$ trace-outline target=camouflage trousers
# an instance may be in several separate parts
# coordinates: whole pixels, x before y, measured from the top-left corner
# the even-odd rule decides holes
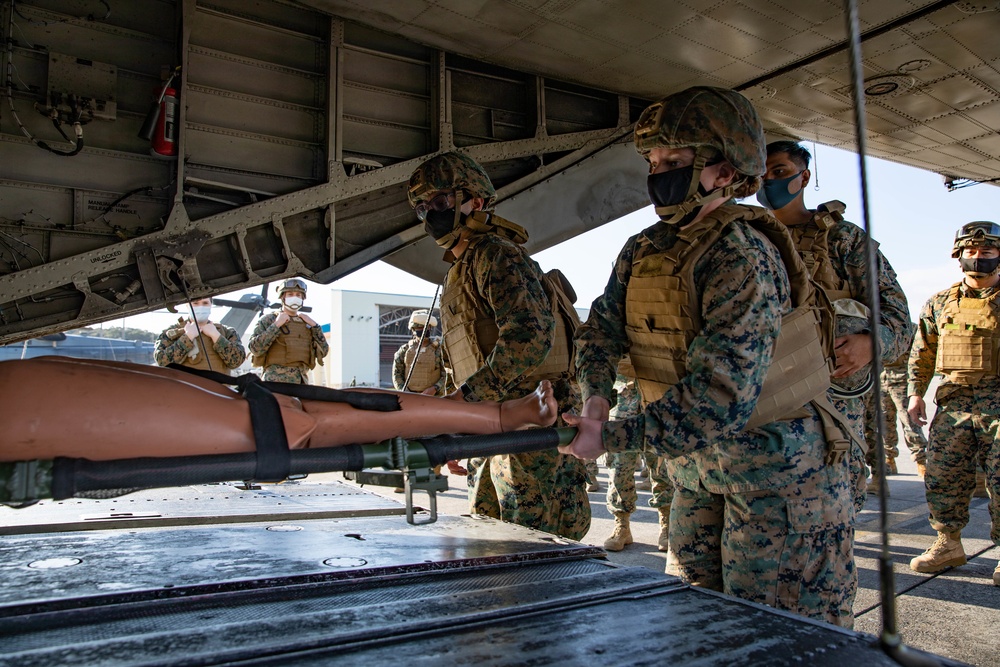
[[[927,451],[925,485],[931,525],[937,532],[958,532],[968,524],[970,516],[969,508],[975,485],[977,463],[986,473],[986,487],[990,497],[988,508],[991,520],[990,536],[995,544],[1000,545],[1000,395],[991,390],[986,392],[972,388],[952,386],[938,388],[938,408],[930,426],[930,437]]]
[[[677,487],[671,504],[667,573],[678,576],[687,582],[794,613],[849,628],[853,626],[853,603],[857,578],[853,556],[854,533],[847,501],[847,484],[842,471],[840,483],[801,486],[797,484],[772,490],[720,495]],[[812,493],[803,494],[804,488],[811,488]]]
[[[665,458],[644,452],[630,450],[607,454],[607,460],[610,471],[607,495],[607,507],[610,512],[632,514],[636,511],[638,496],[635,484],[635,472],[639,465],[640,457],[645,460],[652,487],[652,496],[648,505],[654,508],[669,507],[672,501],[674,487],[668,476]]]
[[[468,468],[470,512],[483,515],[576,540],[582,539],[589,530],[591,518],[589,500],[585,488],[587,476],[583,461],[554,450],[470,459]]]
[[[912,421],[907,411],[907,400],[905,383],[901,388],[898,384],[888,384],[883,381],[883,390],[881,394],[881,403],[885,421],[884,448],[887,457],[896,458],[899,454],[898,444],[899,440],[897,421],[902,425],[905,442],[915,462],[922,463],[926,460],[927,441],[919,425]],[[869,450],[866,456],[866,462],[869,467],[874,468],[875,462],[875,452],[876,432],[874,404],[874,391],[865,396],[866,417],[865,422],[865,439],[869,446]]]
[[[870,473],[870,469],[866,463],[867,453],[863,448],[856,444],[852,444],[850,449],[849,464],[850,479],[854,512],[855,516],[859,516],[867,500],[867,479]],[[832,404],[843,414],[858,440],[865,443],[865,425],[866,413],[864,398],[840,399],[831,399]]]

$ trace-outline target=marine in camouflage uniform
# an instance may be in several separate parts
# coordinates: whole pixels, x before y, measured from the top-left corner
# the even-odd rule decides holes
[[[633,541],[630,528],[630,516],[636,511],[638,498],[635,480],[635,473],[640,461],[644,460],[649,475],[651,495],[649,506],[656,509],[659,517],[660,531],[656,544],[660,551],[668,552],[669,515],[674,489],[667,473],[667,461],[654,452],[630,450],[608,454],[609,484],[606,501],[608,510],[615,518],[615,525],[611,536],[604,541],[604,548],[609,551],[620,551]],[[641,399],[634,376],[634,369],[624,360],[619,366],[619,373],[615,385],[618,400],[610,415],[611,420],[627,419],[641,413]]]
[[[814,304],[802,264],[784,228],[763,209],[729,204],[729,199],[753,194],[764,171],[764,137],[759,119],[747,100],[733,91],[697,86],[659,101],[641,114],[635,133],[637,148],[651,164],[647,187],[661,221],[625,242],[603,295],[594,301],[588,320],[577,333],[577,374],[585,399],[582,418],[566,417],[579,430],[575,440],[561,449],[589,459],[605,452],[649,449],[669,458],[668,471],[675,488],[670,517],[668,569],[690,583],[849,627],[852,622],[853,534],[847,459],[827,463],[828,445],[822,419],[810,401],[785,418],[749,425],[756,414],[784,316],[793,310],[793,293],[785,264],[796,268],[795,299]],[[618,361],[627,350],[636,369],[644,408],[640,414],[622,421],[605,421]],[[825,400],[828,350],[817,350],[819,383],[812,402]],[[692,237],[703,232],[713,240],[700,245]],[[839,452],[848,449],[841,433]],[[684,276],[679,287],[673,272]]]
[[[909,357],[908,387],[910,416],[920,425],[926,423],[926,408],[923,398],[936,371],[944,376],[934,398],[938,406],[930,427],[926,461],[925,485],[931,525],[938,533],[938,539],[925,553],[911,560],[910,567],[919,572],[934,572],[967,562],[960,535],[970,518],[969,507],[975,485],[977,463],[985,470],[991,522],[990,538],[1000,546],[1000,353],[1000,226],[992,222],[974,222],[963,226],[957,233],[953,250],[965,276],[963,281],[930,297],[920,313],[916,338]],[[993,583],[1000,587],[1000,563],[993,573]]]
[[[447,355],[464,400],[502,400],[532,393],[540,379],[550,379],[562,412],[577,409],[579,395],[569,377],[569,341],[556,296],[550,293],[551,283],[523,248],[527,232],[491,212],[496,192],[480,165],[460,153],[444,153],[424,163],[412,174],[407,195],[427,231],[446,252],[445,260],[451,262],[442,293],[441,314]],[[581,539],[589,529],[591,514],[585,488],[586,476],[582,462],[553,450],[469,460],[470,511],[574,539]]]
[[[439,396],[444,395],[447,376],[443,358],[441,340],[424,332],[427,324],[431,327],[437,326],[437,320],[425,310],[411,313],[409,325],[412,335],[411,339],[402,345],[393,356],[393,384],[395,389],[401,391],[410,391]],[[410,382],[406,383],[409,374]],[[427,391],[433,388],[433,392]]]
[[[322,365],[324,357],[329,353],[329,345],[320,326],[306,314],[300,311],[307,289],[305,282],[296,278],[284,281],[277,294],[284,307],[279,311],[264,315],[258,321],[248,344],[254,365],[263,367],[263,380],[299,384],[308,384],[308,372],[318,364]]]
[[[198,333],[193,335],[194,327],[190,318],[181,318],[176,325],[168,328],[161,333],[155,345],[154,360],[160,367],[175,364],[205,370],[211,370],[229,375],[233,369],[238,368],[246,358],[246,352],[240,339],[239,333],[233,328],[209,320],[212,304],[210,297],[192,301],[192,306],[198,320]]]
[[[778,141],[767,145],[767,171],[758,198],[788,228],[813,278],[827,293],[838,314],[837,367],[830,393],[833,404],[848,418],[859,444],[864,442],[866,408],[862,392],[876,380],[870,376],[871,345],[866,294],[869,283],[866,260],[867,234],[858,226],[843,219],[844,204],[835,201],[820,205],[816,210],[807,209],[804,203],[804,192],[810,180],[809,151],[793,141]],[[881,321],[878,331],[882,363],[891,363],[908,351],[910,322],[907,301],[893,269],[882,253],[878,250],[876,257]],[[855,513],[860,513],[866,500],[867,454],[860,445],[853,446],[850,459]],[[840,317],[844,313],[859,316]]]
[[[884,446],[887,474],[898,474],[895,459],[899,456],[897,419],[902,426],[905,442],[922,477],[925,463],[927,441],[920,427],[910,417],[907,411],[907,368],[909,348],[897,361],[885,366],[881,375],[881,402],[886,426],[885,431]],[[874,403],[874,391],[865,397],[866,410],[865,437],[867,443],[874,443],[876,436]],[[866,461],[869,467],[875,468],[875,448],[870,445]],[[912,332],[915,326],[911,330],[910,340],[912,344]]]

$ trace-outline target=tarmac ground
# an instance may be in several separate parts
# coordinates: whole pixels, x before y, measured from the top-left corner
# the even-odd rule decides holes
[[[992,573],[1000,556],[1000,549],[989,540],[988,498],[973,498],[971,505],[971,519],[962,537],[969,563],[934,574],[919,574],[909,569],[909,561],[932,544],[936,534],[929,524],[923,482],[907,452],[897,459],[899,474],[889,477],[888,522],[889,550],[894,576],[894,595],[898,632],[905,644],[982,667],[1000,667],[1000,587],[992,586]],[[855,603],[856,630],[881,636],[883,608],[879,590],[879,559],[882,548],[878,497],[870,496],[857,524],[855,552],[860,584]],[[656,546],[659,529],[657,512],[646,504],[650,497],[649,491],[639,491],[638,510],[630,517],[634,543],[620,552],[609,552],[607,557],[612,562],[665,572],[665,556]],[[602,491],[589,493],[593,523],[583,542],[601,547],[615,525],[605,503],[609,472],[603,465],[598,473]],[[438,513],[456,515],[468,513],[464,478],[449,476],[449,490],[438,494]],[[385,488],[369,486],[365,489],[402,501],[402,495]]]

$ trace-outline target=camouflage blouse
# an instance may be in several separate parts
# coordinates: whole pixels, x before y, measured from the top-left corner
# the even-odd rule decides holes
[[[196,343],[183,334],[183,323],[176,326],[169,328],[160,334],[155,346],[154,359],[158,366],[166,366],[172,363],[183,364]],[[246,358],[246,353],[239,336],[235,329],[219,323],[214,323],[221,335],[213,344],[214,349],[229,369],[234,369],[240,366]],[[210,342],[210,338],[203,334],[201,336],[206,343]]]
[[[949,297],[952,287],[935,294],[925,303],[918,318],[917,329],[909,357],[907,383],[907,396],[925,396],[935,372],[939,335],[938,324],[941,312]],[[977,290],[969,287],[963,283],[960,288],[960,293],[963,297],[982,298],[992,298],[995,305],[1000,304],[1000,286]],[[1000,378],[984,378],[974,390],[995,396],[1000,386]],[[953,390],[965,386],[952,384],[949,389],[944,386],[951,383],[944,382],[938,389],[937,397],[942,398],[941,389]]]
[[[673,483],[692,489],[706,488],[715,494],[772,488],[794,482],[821,471],[826,447],[817,415],[809,407],[810,417],[776,422],[751,431],[744,431],[770,364],[782,314],[791,311],[789,282],[777,249],[746,224],[736,222],[702,256],[694,268],[694,279],[700,299],[703,327],[692,340],[685,359],[687,374],[660,398],[648,404],[637,416],[604,424],[603,441],[609,452],[646,448],[671,459],[669,469]],[[594,301],[588,321],[579,329],[576,337],[578,378],[584,397],[601,396],[611,400],[618,360],[630,347],[625,329],[625,300],[638,238],[643,236],[663,251],[675,244],[678,234],[673,226],[658,223],[625,242],[603,295]]]
[[[488,234],[485,239],[471,246],[458,261],[469,263],[474,284],[466,287],[483,308],[492,315],[499,330],[499,339],[482,367],[465,380],[465,384],[482,400],[502,400],[519,397],[535,389],[534,384],[522,382],[545,360],[556,325],[549,298],[542,284],[543,275],[539,266],[520,245],[496,235]],[[444,326],[448,328],[448,314],[443,312]],[[458,270],[457,261],[449,272]]]
[[[889,262],[875,244],[881,323],[879,337],[881,360],[890,364],[908,351],[909,331],[911,324],[907,299]],[[865,256],[867,237],[864,231],[856,224],[841,220],[829,229],[827,239],[830,260],[833,268],[840,279],[846,282],[848,289],[855,299],[867,304],[866,290],[869,281]],[[798,248],[803,225],[797,225],[788,227]]]

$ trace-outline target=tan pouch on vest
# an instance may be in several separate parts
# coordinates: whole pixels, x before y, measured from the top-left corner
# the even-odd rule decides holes
[[[813,307],[801,306],[782,317],[780,333],[775,345],[772,362],[763,384],[756,407],[747,425],[748,430],[774,421],[805,416],[801,408],[814,397],[824,395],[830,385],[830,368],[821,343],[817,312]]]

